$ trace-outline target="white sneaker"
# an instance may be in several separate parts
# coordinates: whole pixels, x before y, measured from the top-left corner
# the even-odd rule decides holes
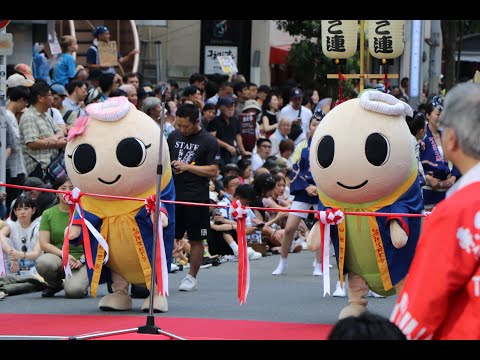
[[[226,260],[224,261],[231,262],[238,262],[238,257],[235,255],[225,255],[223,258]]]
[[[196,278],[195,278],[189,274],[181,281],[179,288],[180,291],[192,291],[197,290],[197,282]]]
[[[368,295],[369,297],[380,298],[385,298],[385,296],[380,295],[370,290],[369,289]]]
[[[313,276],[322,276],[323,274],[322,269],[322,265],[320,264],[316,266],[315,267],[313,271]]]
[[[344,281],[343,286],[342,288],[340,285],[340,281],[337,281],[336,286],[336,288],[333,294],[331,295],[334,297],[346,297],[346,284]]]
[[[258,252],[256,252],[253,248],[249,247],[247,247],[247,254],[250,260],[256,260],[262,258],[262,254]]]
[[[316,257],[313,262],[313,266],[314,268],[313,272],[313,276],[319,276],[323,275],[322,268],[322,264],[317,262]]]
[[[179,270],[180,269],[178,265],[172,262],[171,265],[171,272],[174,272]]]
[[[314,267],[317,265],[317,261],[315,257],[313,264],[313,268]],[[333,268],[333,265],[331,264],[329,264],[329,268]]]

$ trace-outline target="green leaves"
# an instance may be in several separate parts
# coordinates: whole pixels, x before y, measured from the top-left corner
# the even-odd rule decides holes
[[[321,20],[276,20],[278,30],[287,32],[292,36],[299,36],[301,40],[293,43],[287,58],[287,63],[295,68],[295,79],[302,84],[305,88],[322,88],[326,87],[330,88],[329,96],[334,96],[338,91],[338,81],[331,79],[327,79],[327,74],[334,74],[338,73],[338,66],[334,64],[332,60],[324,55],[321,48]],[[359,73],[359,50],[355,55],[347,60],[346,65],[342,67],[342,73]],[[344,91],[352,87],[349,80],[346,84],[342,84]]]

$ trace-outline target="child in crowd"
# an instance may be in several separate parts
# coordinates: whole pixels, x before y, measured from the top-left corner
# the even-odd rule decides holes
[[[35,200],[27,196],[22,194],[17,199],[14,204],[11,218],[7,219],[5,224],[0,231],[0,240],[6,262],[6,270],[7,274],[20,274],[24,272],[34,271],[35,261],[42,253],[39,242],[39,229],[40,219],[37,215]]]
[[[54,66],[53,71],[53,77],[52,84],[59,84],[65,86],[69,81],[75,77],[76,73],[76,63],[74,58],[72,54],[78,51],[78,45],[76,39],[72,36],[66,35],[61,37],[60,41],[60,45],[62,50],[62,54],[60,54]]]

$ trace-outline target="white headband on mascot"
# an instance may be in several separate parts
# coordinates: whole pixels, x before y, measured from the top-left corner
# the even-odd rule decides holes
[[[413,115],[413,111],[410,105],[398,99],[391,95],[377,91],[365,91],[360,98],[360,105],[363,109],[387,115],[404,115],[412,117]]]
[[[130,107],[134,105],[130,103],[126,97],[121,96],[117,97],[110,98],[104,102],[89,104],[86,109],[87,114],[94,118],[98,120],[105,121],[117,121],[123,118],[129,112]]]

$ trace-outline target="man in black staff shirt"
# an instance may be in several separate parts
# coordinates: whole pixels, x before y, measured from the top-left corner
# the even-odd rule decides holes
[[[168,138],[172,170],[173,170],[177,201],[182,201],[209,204],[209,179],[217,174],[220,158],[217,139],[200,126],[199,109],[195,105],[186,103],[179,106],[176,113],[176,123],[178,128],[171,133]],[[180,291],[192,291],[197,289],[197,281],[196,277],[203,259],[204,249],[203,240],[207,239],[210,226],[209,216],[209,208],[205,206],[195,206],[176,204],[176,219],[175,240],[181,240],[186,230],[191,247],[190,254],[190,268],[189,273],[182,281],[179,287]]]

